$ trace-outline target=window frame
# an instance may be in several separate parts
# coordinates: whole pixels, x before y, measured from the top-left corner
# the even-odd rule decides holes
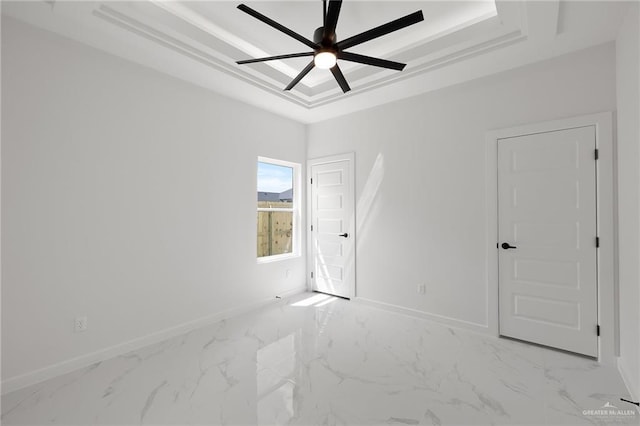
[[[267,212],[271,211],[288,212],[292,212],[292,249],[290,253],[285,253],[267,256],[258,257],[256,252],[257,263],[269,263],[289,259],[296,258],[301,256],[301,198],[302,194],[301,189],[302,184],[301,167],[300,163],[260,156],[258,155],[256,165],[256,194],[259,192],[257,187],[258,181],[257,177],[258,163],[265,163],[279,166],[288,167],[292,169],[293,198],[292,207],[288,208],[272,208],[256,207],[256,225],[254,229],[257,229],[258,221],[258,212]],[[256,243],[253,247],[257,247],[257,231],[256,234]]]

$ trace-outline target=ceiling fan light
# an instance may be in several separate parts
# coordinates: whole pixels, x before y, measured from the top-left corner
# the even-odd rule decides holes
[[[316,54],[314,58],[314,62],[315,66],[321,69],[329,69],[335,66],[337,61],[336,53],[329,51],[321,51]]]

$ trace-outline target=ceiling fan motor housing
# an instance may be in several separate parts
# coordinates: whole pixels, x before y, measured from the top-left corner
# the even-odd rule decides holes
[[[330,34],[331,38],[324,38],[324,27],[318,27],[314,32],[313,39],[314,43],[318,44],[324,48],[331,48],[336,43],[337,39],[335,33]]]

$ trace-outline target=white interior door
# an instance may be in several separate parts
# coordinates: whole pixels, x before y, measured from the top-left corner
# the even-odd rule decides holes
[[[346,298],[353,298],[355,287],[355,263],[354,204],[353,155],[344,156],[310,161],[310,170],[311,218],[312,284],[313,290]]]
[[[595,127],[584,127],[502,139],[498,140],[499,288],[500,334],[561,349],[596,357],[598,353],[597,324],[596,174],[595,151]]]

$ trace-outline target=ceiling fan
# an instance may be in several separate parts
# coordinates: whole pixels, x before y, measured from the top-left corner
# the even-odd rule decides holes
[[[288,54],[238,61],[237,64],[245,64],[298,57],[313,56],[313,60],[286,86],[284,90],[290,90],[297,84],[315,67],[322,69],[330,69],[342,91],[346,93],[351,89],[337,63],[337,59],[401,71],[406,64],[344,51],[352,47],[409,26],[424,20],[422,11],[418,11],[343,40],[338,42],[335,31],[340,11],[342,0],[329,0],[327,9],[327,0],[323,0],[323,26],[316,29],[312,41],[243,4],[238,5],[238,9],[301,42],[314,51]]]

